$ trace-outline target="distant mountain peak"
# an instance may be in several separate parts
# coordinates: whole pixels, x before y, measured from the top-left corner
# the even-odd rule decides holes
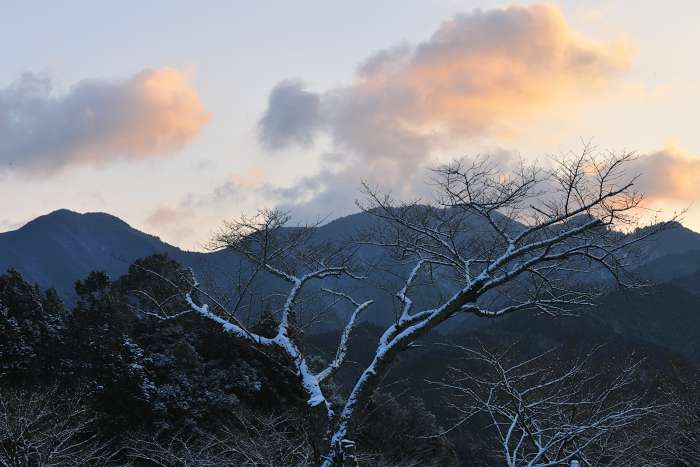
[[[38,217],[30,221],[18,230],[24,230],[38,228],[54,228],[60,226],[62,227],[75,228],[83,227],[87,224],[98,224],[118,226],[122,228],[126,227],[131,228],[127,223],[118,217],[104,212],[91,212],[81,213],[67,209],[59,209]]]
[[[64,297],[72,294],[74,281],[83,278],[91,271],[102,270],[115,277],[124,273],[131,262],[138,258],[157,253],[181,254],[178,249],[161,241],[156,237],[137,230],[116,216],[102,212],[81,213],[66,209],[59,209],[32,220],[19,229],[0,234],[0,274],[10,268],[16,269],[32,282],[37,282],[45,287],[54,286]]]
[[[123,220],[116,216],[108,213],[99,211],[93,212],[86,212],[82,213],[68,209],[62,208],[64,209],[58,209],[47,214],[39,217],[35,220],[43,218],[58,219],[73,219],[88,218],[92,217],[97,218],[111,219],[122,223],[126,223]]]
[[[62,208],[51,212],[45,215],[47,217],[67,216],[71,216],[82,215],[82,213],[81,213],[64,208]]]

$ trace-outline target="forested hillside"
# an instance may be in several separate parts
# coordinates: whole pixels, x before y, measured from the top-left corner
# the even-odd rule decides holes
[[[167,465],[193,462],[197,465],[285,465],[309,462],[314,452],[305,418],[307,407],[304,393],[297,389],[293,367],[283,354],[258,351],[223,333],[217,325],[195,314],[168,322],[136,313],[131,291],[163,288],[159,278],[145,272],[146,268],[177,280],[178,264],[166,256],[151,256],[130,267],[126,275],[113,280],[96,271],[76,284],[77,304],[68,309],[52,289],[45,290],[27,283],[18,272],[10,272],[0,277],[0,352],[4,356],[0,369],[3,434],[1,459],[34,458],[60,446],[60,463]],[[620,332],[607,324],[611,319],[621,322],[637,310],[637,300],[624,301],[613,294],[594,315],[575,318],[524,320],[517,316],[472,333],[429,336],[399,361],[372,400],[372,407],[354,434],[363,447],[358,458],[373,465],[495,465],[498,440],[484,422],[464,424],[440,435],[459,422],[461,414],[447,403],[453,394],[434,383],[451,381],[456,369],[473,368],[474,360],[460,347],[498,349],[512,346],[521,361],[553,349],[556,357],[549,364],[565,366],[602,344],[592,358],[591,367],[609,377],[624,369],[631,359],[640,363],[640,371],[624,390],[626,394],[644,394],[650,385],[663,389],[653,398],[662,406],[677,392],[687,399],[682,410],[699,410],[698,392],[685,392],[697,377],[697,354],[681,355],[687,347],[652,343],[663,329],[657,329],[653,337],[639,335],[632,323]],[[339,403],[363,366],[369,362],[381,329],[365,324],[355,330],[347,365],[327,384],[335,405]],[[332,359],[339,333],[332,332],[311,336],[308,350],[319,355],[318,368]],[[250,328],[264,335],[272,335],[277,325],[274,317],[268,316]],[[671,436],[670,427],[660,423],[654,436]],[[599,319],[601,313],[611,314],[610,319]]]

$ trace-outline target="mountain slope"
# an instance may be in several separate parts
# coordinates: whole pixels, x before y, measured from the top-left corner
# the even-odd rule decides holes
[[[103,213],[80,214],[67,210],[60,210],[35,219],[16,231],[0,233],[0,272],[13,267],[30,281],[39,283],[42,287],[55,287],[60,294],[71,301],[74,282],[95,270],[103,270],[114,277],[123,274],[134,260],[155,253],[167,253],[179,262],[194,269],[202,281],[229,294],[231,281],[238,271],[239,259],[235,253],[224,251],[209,253],[187,252],[131,227],[119,218]],[[659,283],[680,276],[687,276],[700,271],[700,235],[678,225],[673,229],[663,232],[652,240],[645,241],[642,270]],[[314,237],[319,241],[341,241],[372,225],[377,219],[366,213],[359,213],[337,219],[319,227]],[[392,275],[375,270],[361,292],[375,299],[375,311],[367,316],[371,321],[380,322],[389,319],[395,305],[393,295],[372,288]],[[366,263],[383,262],[385,253],[367,247],[360,256]],[[426,290],[416,291],[419,302],[437,293],[445,292],[432,287]],[[403,278],[403,272],[397,269],[393,272]]]
[[[670,225],[668,229],[644,241],[645,248],[648,253],[647,261],[654,260],[665,256],[682,254],[693,251],[700,251],[700,233],[695,232],[683,226],[679,222],[675,222]]]
[[[616,292],[607,297],[595,313],[595,317],[614,331],[627,337],[650,342],[657,345],[671,349],[700,362],[700,297],[671,283],[666,283],[645,290],[640,294],[627,294]]]
[[[206,253],[184,251],[153,236],[133,228],[117,217],[104,213],[88,213],[82,214],[63,209],[37,218],[15,231],[0,233],[0,272],[11,268],[18,270],[28,281],[37,283],[43,287],[54,287],[60,295],[71,301],[75,281],[83,278],[92,271],[101,270],[113,277],[123,275],[134,260],[157,253],[166,253],[184,265],[192,267],[203,282],[214,287],[224,287],[238,271],[239,263],[237,255],[229,250]],[[316,237],[320,241],[329,241],[354,234],[357,230],[366,226],[371,219],[365,214],[358,214],[336,220],[320,227]]]

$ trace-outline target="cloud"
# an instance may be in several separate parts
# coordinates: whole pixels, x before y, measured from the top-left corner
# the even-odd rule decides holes
[[[190,144],[210,118],[187,76],[173,68],[145,70],[124,81],[85,80],[76,84],[65,93],[56,95],[50,78],[29,73],[25,74],[10,86],[0,90],[0,163],[4,168],[11,167],[27,175],[45,175],[75,165],[101,165],[117,159],[144,159],[168,156]]]
[[[144,223],[148,230],[152,229],[166,236],[165,241],[177,245],[182,245],[183,241],[187,240],[197,233],[194,228],[195,223],[191,221],[196,218],[196,213],[190,208],[183,206],[170,207],[168,206],[159,206],[147,217]],[[195,245],[186,245],[189,246],[197,246]]]
[[[641,175],[637,183],[637,189],[644,194],[649,201],[665,200],[687,202],[694,202],[700,200],[700,157],[694,156],[676,146],[669,146],[661,150],[647,155],[640,156],[634,163],[632,168]]]
[[[145,219],[144,225],[159,232],[165,236],[166,240],[185,247],[196,248],[202,247],[196,238],[204,233],[201,230],[202,226],[210,226],[240,211],[242,206],[249,207],[260,205],[260,197],[265,195],[268,191],[267,175],[259,168],[252,165],[243,172],[230,174],[219,184],[204,193],[189,193],[178,202],[170,203],[164,203],[156,207]]]
[[[193,208],[209,207],[207,208],[221,207],[229,203],[236,203],[244,201],[248,199],[250,194],[255,192],[261,189],[265,186],[267,178],[266,174],[258,167],[249,167],[244,173],[240,174],[236,173],[228,175],[224,181],[205,194],[188,196],[182,204],[183,207]]]
[[[173,208],[165,206],[162,206],[155,209],[147,218],[145,222],[149,225],[158,228],[179,224],[184,219],[192,216],[193,213],[189,210],[182,208]]]
[[[268,103],[268,109],[259,122],[259,137],[261,142],[270,149],[280,149],[295,144],[306,146],[311,143],[317,126],[320,122],[319,108],[320,104],[320,97],[316,94],[305,91],[303,83],[296,81],[282,81],[271,92]]]
[[[468,14],[459,14],[446,21],[426,40],[417,44],[403,44],[374,53],[358,66],[356,76],[351,84],[318,93],[307,91],[297,82],[283,82],[272,91],[267,109],[260,123],[260,140],[266,147],[277,149],[296,143],[307,145],[317,133],[329,136],[335,152],[344,153],[348,176],[361,172],[380,179],[385,187],[401,187],[430,161],[436,150],[454,148],[456,144],[472,141],[476,138],[506,130],[566,99],[570,100],[582,95],[587,99],[606,88],[618,73],[626,69],[631,60],[630,48],[619,42],[601,43],[584,38],[571,28],[558,8],[553,6],[536,5],[527,7],[512,6],[504,9],[476,10]]]

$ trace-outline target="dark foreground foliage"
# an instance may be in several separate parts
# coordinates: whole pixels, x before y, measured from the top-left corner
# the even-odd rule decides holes
[[[219,327],[195,314],[165,322],[134,313],[134,291],[141,289],[157,290],[160,279],[144,271],[149,269],[177,281],[177,263],[161,255],[144,259],[130,268],[127,274],[116,281],[97,271],[75,285],[79,299],[74,309],[67,311],[52,291],[44,292],[25,282],[16,271],[0,277],[0,465],[123,465],[305,465],[315,456],[307,440],[304,416],[307,405],[288,363],[282,357],[258,351],[222,333]],[[410,450],[392,441],[371,444],[372,451],[361,455],[373,463],[421,463],[437,454],[453,461],[446,442],[420,441],[420,435],[438,432],[436,421],[419,400],[407,405],[397,403],[390,394],[380,394],[373,415],[378,420],[361,428],[366,437],[373,437],[381,422],[389,419],[401,435],[412,438]],[[53,452],[56,444],[70,445],[70,449],[59,454]],[[263,333],[270,316],[258,323],[256,330]],[[17,429],[18,419],[29,425],[32,429]],[[68,434],[57,421],[70,425]],[[173,299],[172,308],[185,306]]]
[[[318,458],[306,420],[307,405],[285,357],[254,349],[221,332],[217,325],[195,314],[164,322],[134,311],[140,305],[138,291],[148,289],[175,312],[186,307],[177,296],[167,302],[168,289],[149,270],[177,282],[179,265],[165,256],[157,255],[136,262],[123,277],[115,279],[96,271],[75,285],[79,300],[73,309],[67,309],[53,290],[42,291],[11,271],[0,277],[0,465],[15,466],[44,465],[181,465],[212,466],[235,465],[308,465]],[[519,324],[506,323],[496,331],[488,328],[472,335],[432,338],[404,356],[363,411],[353,434],[362,450],[357,458],[366,465],[498,465],[498,441],[485,418],[453,427],[459,416],[450,405],[453,395],[433,383],[451,381],[459,371],[481,371],[452,345],[498,347],[518,341],[518,357],[526,358],[557,346],[557,362],[567,362],[593,346],[607,342],[606,350],[590,363],[604,374],[613,375],[628,364],[630,355],[641,362],[639,376],[628,390],[666,406],[661,423],[639,425],[646,430],[655,429],[660,441],[652,454],[659,464],[695,465],[699,438],[700,410],[696,369],[684,359],[650,346],[611,338],[580,327],[577,335],[567,335],[550,326],[524,333]],[[364,324],[357,331],[349,361],[367,362],[377,337],[377,329]],[[342,370],[329,384],[338,404],[362,365],[358,364]],[[312,336],[313,351],[331,352],[338,338],[335,333]],[[274,318],[266,315],[253,329],[262,334]]]

